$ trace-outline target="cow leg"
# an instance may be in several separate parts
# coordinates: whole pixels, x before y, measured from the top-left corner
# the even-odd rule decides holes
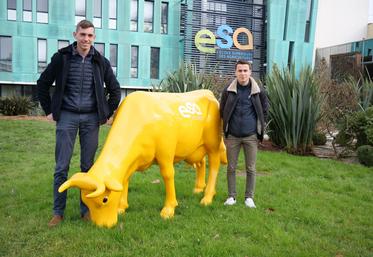
[[[205,182],[206,167],[206,163],[205,156],[201,161],[195,165],[196,167],[196,178],[195,182],[194,193],[198,194],[199,193],[203,192],[204,189],[206,185]]]
[[[173,162],[171,161],[159,163],[161,175],[162,175],[165,185],[166,193],[166,197],[164,206],[160,214],[162,218],[166,219],[171,218],[174,216],[174,212],[175,208],[178,204],[176,198],[175,188],[174,181],[174,171]]]
[[[118,208],[118,213],[121,214],[125,213],[125,211],[128,207],[128,187],[129,181],[130,180],[126,179],[123,184],[123,189],[120,200]]]
[[[209,174],[207,184],[205,191],[205,194],[200,203],[204,205],[208,205],[212,203],[212,200],[216,192],[215,189],[217,176],[218,174],[220,163],[220,156],[219,152],[214,152],[216,153],[210,153],[208,154],[209,160]]]

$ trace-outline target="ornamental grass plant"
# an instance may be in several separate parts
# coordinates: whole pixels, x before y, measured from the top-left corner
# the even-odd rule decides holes
[[[215,69],[208,72],[204,71],[197,70],[196,64],[191,63],[183,62],[175,71],[169,72],[165,78],[157,85],[153,85],[153,89],[156,91],[167,92],[180,93],[192,91],[202,89],[207,89],[212,91],[217,99],[219,99],[221,91],[231,78],[227,76],[221,76],[214,73]]]
[[[273,143],[286,149],[288,153],[304,155],[309,152],[312,144],[312,137],[317,122],[320,117],[320,110],[322,102],[322,96],[320,95],[318,82],[311,68],[307,67],[301,70],[298,78],[295,72],[295,66],[293,65],[289,68],[284,68],[281,70],[275,65],[273,70],[266,78],[266,82],[270,104],[269,113],[269,135]]]

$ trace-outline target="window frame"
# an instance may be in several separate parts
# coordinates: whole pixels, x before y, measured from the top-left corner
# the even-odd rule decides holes
[[[143,31],[147,33],[153,33],[154,31],[154,1],[152,0],[144,0],[144,12]],[[151,23],[150,21],[146,21],[146,3],[151,4]],[[148,31],[147,26],[148,25],[149,25],[150,23],[150,28]]]
[[[17,1],[15,0],[7,0],[7,20],[10,21],[16,21],[17,19]],[[16,5],[13,7],[9,7],[11,6],[9,5],[14,3]]]
[[[13,47],[12,36],[10,36],[0,35],[0,72],[12,72],[13,49]],[[5,43],[9,43],[10,46],[9,51],[10,49],[10,53],[8,53],[9,58],[2,58],[2,50],[7,49],[4,47],[2,47],[2,41],[6,39],[7,40],[9,40],[9,42],[5,42]],[[2,62],[5,63],[2,65]],[[5,68],[3,68],[3,66],[4,65]]]
[[[68,40],[58,40],[57,43],[57,48],[58,50],[67,46],[70,45],[70,41]],[[61,46],[60,47],[60,43],[61,43],[64,42],[66,43],[67,41],[67,45]]]
[[[135,45],[131,45],[131,56],[130,73],[130,77],[133,78],[138,78],[138,74],[139,58],[139,46]],[[133,49],[136,49],[136,63],[134,63]],[[133,75],[133,71],[136,71],[136,75]]]
[[[32,22],[32,4],[33,0],[22,0],[22,18],[24,22]],[[28,1],[29,1],[31,6],[29,7],[31,8],[27,9],[25,7],[25,2]]]
[[[130,31],[132,31],[137,32],[138,30],[139,8],[139,1],[137,0],[131,0],[130,19]],[[136,6],[136,13],[135,17],[132,17],[134,12],[133,7]],[[133,3],[136,3],[136,5],[133,5]]]
[[[44,70],[47,66],[47,55],[48,43],[46,38],[37,38],[37,67],[38,73],[40,73],[44,71]],[[40,57],[40,46],[42,46],[38,44],[41,42],[45,42],[45,50],[44,48],[45,54],[45,60],[41,60]]]
[[[95,50],[96,50],[103,56],[105,56],[105,43],[101,42],[94,42],[94,46]],[[100,49],[102,45],[102,50],[103,50],[101,53]]]
[[[118,5],[117,0],[109,0],[108,6],[109,5],[108,9],[109,25],[108,24],[109,29],[115,29],[116,31],[117,27],[117,18],[118,14],[117,5]],[[110,11],[112,7],[112,3],[115,3],[115,17],[111,17],[111,11]]]
[[[169,12],[169,3],[167,2],[161,2],[161,34],[168,34],[168,28]],[[163,6],[166,6],[167,10],[166,11],[166,16],[163,15]],[[163,22],[163,18],[165,17],[167,18],[165,18],[166,22]]]
[[[87,0],[84,0],[84,11],[84,15],[82,15],[80,14],[80,10],[77,9],[78,6],[77,3],[82,3],[83,1],[81,0],[75,0],[75,25],[76,25],[82,20],[86,19],[87,15]]]
[[[110,58],[109,56],[110,64],[111,66],[115,75],[117,76],[118,59],[118,44],[110,44],[109,49],[110,47]],[[115,61],[114,63],[112,52],[113,46],[115,49]]]
[[[101,0],[94,0],[93,3],[93,23],[96,29],[97,28],[102,28],[102,20],[103,12],[102,14],[103,1]],[[100,7],[99,14],[101,16],[96,16],[96,10],[97,12],[96,8],[97,8],[96,2],[98,1],[100,2],[100,6],[99,9]]]
[[[160,61],[160,48],[158,47],[151,47],[150,52],[150,78],[153,79],[159,79]],[[157,52],[157,58],[156,60],[152,59],[156,56],[153,55],[154,52],[152,51],[156,50]],[[154,67],[157,67],[155,76],[152,75],[154,75],[153,70]],[[154,65],[154,61],[156,61],[157,65]]]
[[[49,23],[49,0],[37,0],[36,5],[37,23]],[[42,1],[45,1],[46,5],[46,11],[44,10],[39,10]]]

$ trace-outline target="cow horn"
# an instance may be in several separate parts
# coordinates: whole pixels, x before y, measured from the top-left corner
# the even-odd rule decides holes
[[[106,188],[113,191],[119,192],[123,190],[123,186],[116,180],[110,176],[106,176],[104,180]]]
[[[101,194],[105,191],[105,187],[104,183],[100,183],[94,178],[90,176],[86,173],[76,173],[68,180],[60,186],[58,190],[60,193],[71,187],[79,187],[79,188],[92,191],[95,190],[95,191],[87,195],[88,198],[92,198],[97,196]]]

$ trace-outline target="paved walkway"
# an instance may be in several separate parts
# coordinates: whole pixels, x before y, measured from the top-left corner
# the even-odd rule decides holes
[[[314,146],[312,149],[313,154],[317,157],[320,158],[325,158],[334,159],[349,163],[359,163],[358,159],[357,158],[356,152],[349,152],[346,157],[341,158],[337,159],[337,157],[332,145],[332,138],[329,136],[327,136],[327,141],[325,145],[318,146]],[[346,148],[337,145],[336,149],[338,154],[342,153],[345,149]]]

